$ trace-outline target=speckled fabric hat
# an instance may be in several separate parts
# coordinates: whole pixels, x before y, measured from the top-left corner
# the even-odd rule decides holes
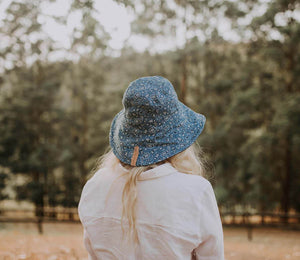
[[[153,76],[149,77],[144,77],[131,82],[124,94],[122,103],[124,107],[115,117],[112,122],[110,132],[110,145],[115,155],[122,162],[134,166],[144,166],[157,163],[173,156],[187,149],[190,145],[194,143],[202,131],[206,120],[204,115],[195,112],[179,101],[176,93],[171,83],[166,79],[160,76]]]

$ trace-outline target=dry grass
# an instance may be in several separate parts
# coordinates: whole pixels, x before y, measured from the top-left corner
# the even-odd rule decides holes
[[[37,227],[33,224],[0,224],[0,260],[14,260],[18,259],[37,260],[43,259],[52,260],[60,260],[87,259],[87,254],[82,243],[82,227],[78,224],[44,224],[44,235],[37,235]],[[300,232],[271,229],[253,229],[253,241],[247,241],[247,233],[245,229],[241,228],[224,228],[225,244],[225,254],[227,260],[269,260],[279,260],[288,259],[293,260],[300,259]]]
[[[38,234],[36,225],[32,224],[5,224],[5,228],[0,230],[0,260],[15,260],[19,259],[34,260],[63,260],[88,259],[87,254],[84,248],[82,238],[82,229],[80,224],[43,224],[44,232],[43,236]]]
[[[247,233],[246,229],[240,228],[224,228],[225,248],[225,253],[226,259],[231,260],[283,260],[288,259],[293,260],[300,259],[300,232],[276,229],[265,229],[259,228],[253,230],[253,237],[252,241],[248,241],[247,237]]]

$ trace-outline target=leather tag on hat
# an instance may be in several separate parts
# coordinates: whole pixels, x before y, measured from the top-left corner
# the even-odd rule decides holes
[[[131,160],[131,166],[136,166],[136,162],[139,154],[139,148],[140,147],[136,146],[135,145],[134,150]]]

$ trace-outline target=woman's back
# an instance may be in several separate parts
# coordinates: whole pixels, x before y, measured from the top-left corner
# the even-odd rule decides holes
[[[126,169],[119,164],[114,170],[106,168],[101,169],[88,181],[83,190],[79,206],[79,214],[85,230],[85,244],[92,259],[191,259],[193,249],[198,259],[210,259],[216,260],[223,259],[223,251],[222,228],[218,210],[213,191],[209,182],[201,176],[180,173],[169,163],[165,163],[143,173],[139,176],[137,186],[136,223],[139,241],[135,248],[122,236],[121,220],[122,216],[122,194],[126,178]],[[129,229],[124,221],[124,234]]]

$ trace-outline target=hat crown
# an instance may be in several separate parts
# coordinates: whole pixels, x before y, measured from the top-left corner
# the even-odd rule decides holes
[[[205,119],[203,115],[196,113],[179,101],[176,93],[171,83],[165,78],[158,76],[140,78],[132,82],[128,87],[123,96],[123,104],[124,108],[117,114],[112,122],[110,132],[110,144],[116,157],[125,163],[134,166],[143,166],[153,164],[166,159],[184,150],[194,142],[203,130]]]
[[[166,115],[172,112],[177,109],[178,98],[173,86],[168,80],[160,76],[153,76],[151,77],[146,77],[140,78],[132,82],[131,83],[124,94],[123,99],[123,104],[125,108],[125,111],[127,118],[147,117],[151,117],[162,114]]]

